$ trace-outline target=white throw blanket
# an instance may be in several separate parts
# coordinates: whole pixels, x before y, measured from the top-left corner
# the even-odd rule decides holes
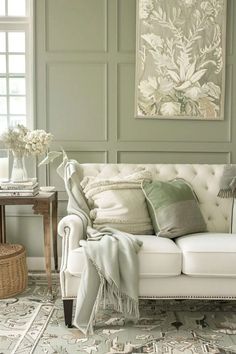
[[[90,211],[82,192],[78,175],[79,165],[77,161],[69,160],[64,152],[64,156],[62,164],[58,167],[57,171],[64,181],[66,190],[69,198],[68,203],[67,210],[69,214],[76,214],[82,220],[85,230],[87,226],[87,240],[81,240],[80,243],[84,248],[86,259],[86,263],[78,292],[75,317],[74,325],[86,334],[93,332],[93,325],[99,302],[103,299],[105,303],[108,302],[112,304],[116,310],[123,312],[125,316],[133,319],[137,319],[139,315],[138,300],[138,290],[139,278],[138,259],[137,254],[142,244],[135,236],[116,230],[109,228],[98,231],[90,228],[91,222],[89,216]]]
[[[138,297],[139,274],[137,253],[139,252],[142,242],[132,235],[109,228],[104,229],[102,232],[88,227],[88,237],[87,241],[83,240],[79,243],[83,246],[86,258],[86,264],[82,276],[77,297],[74,325],[86,334],[92,334],[95,317],[100,303],[113,305],[114,309],[123,313],[126,318],[137,320],[139,316]]]

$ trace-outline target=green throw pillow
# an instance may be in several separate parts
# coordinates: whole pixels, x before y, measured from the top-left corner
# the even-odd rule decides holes
[[[206,231],[206,224],[201,213],[195,194],[188,183],[181,179],[177,179],[168,182],[158,181],[147,182],[143,181],[142,188],[146,198],[150,215],[156,235],[168,238],[173,238],[191,233],[204,232]]]

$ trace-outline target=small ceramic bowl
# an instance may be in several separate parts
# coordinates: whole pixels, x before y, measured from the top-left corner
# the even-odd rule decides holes
[[[55,190],[55,186],[41,186],[40,189],[40,191],[45,192],[53,192],[51,191]]]

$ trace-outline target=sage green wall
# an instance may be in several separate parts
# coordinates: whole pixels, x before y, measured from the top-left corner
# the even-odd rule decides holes
[[[53,147],[63,146],[70,156],[82,162],[177,163],[221,163],[236,162],[236,109],[234,88],[236,87],[236,55],[234,49],[236,45],[236,23],[232,22],[236,15],[236,5],[234,0],[228,0],[226,93],[225,116],[223,121],[187,121],[134,119],[135,34],[135,0],[36,0],[36,99],[37,126],[53,133],[56,139]],[[41,256],[43,252],[40,219],[32,216],[28,209],[23,212],[16,209],[22,218],[15,217],[14,210],[9,223],[12,239],[17,239],[16,230],[20,231],[22,241],[27,247],[30,256]],[[58,186],[60,200],[60,216],[65,214],[66,196],[63,190],[63,185],[56,174],[54,164],[48,173],[44,170],[40,170],[40,184],[49,183]]]

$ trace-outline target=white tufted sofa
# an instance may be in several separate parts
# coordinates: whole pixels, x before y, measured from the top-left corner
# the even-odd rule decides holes
[[[137,166],[144,166],[151,171],[154,179],[169,180],[179,177],[191,183],[199,199],[200,207],[208,228],[208,233],[188,235],[172,240],[150,235],[138,236],[144,243],[139,254],[140,272],[140,278],[139,289],[141,298],[165,299],[170,298],[206,298],[221,299],[236,298],[236,234],[231,234],[231,221],[232,199],[222,199],[217,197],[219,189],[219,181],[222,174],[224,165],[184,164],[147,164],[143,165],[125,164],[81,164],[77,171],[77,182],[85,176],[99,176],[105,178],[116,176],[125,176],[131,174]],[[63,239],[62,260],[60,278],[66,325],[71,325],[73,299],[76,297],[79,284],[84,265],[84,259],[83,248],[79,246],[79,240],[85,237],[85,228],[78,214],[65,216],[59,223],[58,230]]]

